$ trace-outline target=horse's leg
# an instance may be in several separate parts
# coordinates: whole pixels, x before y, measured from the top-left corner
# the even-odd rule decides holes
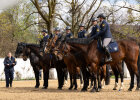
[[[94,77],[91,77],[91,81],[90,88],[92,88],[94,79],[92,78]]]
[[[91,91],[92,92],[96,92],[97,88],[97,84],[96,79],[97,75],[94,74],[93,77],[94,85]]]
[[[70,85],[69,90],[72,90],[73,86],[73,78],[71,74],[70,75]]]
[[[87,88],[86,83],[87,85],[86,76],[87,76],[86,73],[86,68],[82,68],[81,71],[82,69],[84,83],[83,87],[81,91],[87,91]]]
[[[83,85],[83,76],[81,70],[80,71],[80,76],[79,74],[80,78],[80,87],[84,86]]]
[[[60,69],[56,68],[57,72],[58,82],[58,89],[62,90],[60,89],[62,89],[62,84],[61,80],[63,79],[60,79],[64,77],[61,77],[61,75],[62,71],[60,74]]]
[[[124,61],[123,61],[118,65],[119,69],[118,67],[120,74],[121,82],[119,91],[121,91],[123,88],[123,84],[124,72]]]
[[[76,78],[77,74],[75,74],[74,77],[74,84],[75,86],[74,90],[77,90],[77,76]]]
[[[67,85],[68,77],[68,73],[67,69],[65,69],[64,76],[64,84]]]
[[[117,69],[112,69],[114,73],[115,77],[115,84],[113,90],[117,90],[118,84],[118,74],[119,76]]]
[[[39,79],[39,71],[36,66],[33,66],[33,70],[35,75],[36,83],[35,88],[39,88],[40,84]]]
[[[133,70],[134,67],[133,62],[134,64],[133,60],[132,62],[125,60],[127,67],[129,71],[131,77],[131,81],[130,86],[128,90],[128,91],[132,91],[132,90],[134,87],[134,68]]]
[[[48,83],[49,73],[49,69],[47,70],[43,70],[44,74],[44,85],[42,86],[45,86],[41,89],[47,89],[48,87]]]

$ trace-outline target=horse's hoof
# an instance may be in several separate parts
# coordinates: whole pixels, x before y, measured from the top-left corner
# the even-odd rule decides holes
[[[139,89],[137,86],[136,91],[139,91],[140,89],[140,87]]]
[[[43,87],[41,88],[43,89],[47,89],[47,87],[45,86]]]
[[[132,91],[131,87],[130,89],[129,87],[128,91]]]
[[[100,92],[101,90],[101,88],[99,88],[95,90],[97,91],[95,92]]]
[[[62,90],[62,87],[58,87],[58,90]]]
[[[69,90],[72,90],[72,87],[70,87]]]
[[[77,88],[74,88],[74,90],[77,90]]]
[[[115,88],[113,88],[113,90],[118,90]]]
[[[81,91],[82,92],[86,92],[88,90],[83,88]]]
[[[92,93],[96,92],[96,89],[93,89],[89,92],[94,92]]]
[[[39,88],[39,86],[35,86],[35,88]]]

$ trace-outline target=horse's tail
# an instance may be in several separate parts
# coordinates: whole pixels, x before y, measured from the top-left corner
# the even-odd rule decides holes
[[[109,69],[109,65],[106,65],[106,74],[105,85],[109,85],[110,83],[110,74]]]

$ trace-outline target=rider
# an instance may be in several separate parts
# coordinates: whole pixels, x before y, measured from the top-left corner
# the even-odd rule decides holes
[[[86,32],[84,24],[80,24],[79,26],[80,28],[80,32],[78,34],[78,38],[86,38],[85,33],[86,35]]]
[[[73,36],[73,34],[72,34],[70,26],[67,26],[66,29],[66,37],[68,38],[72,38]]]
[[[100,25],[100,29],[99,34],[101,38],[101,39],[103,42],[103,47],[105,51],[105,53],[107,56],[107,60],[105,61],[109,62],[107,61],[112,61],[112,59],[111,54],[110,54],[108,45],[111,41],[112,39],[112,35],[110,31],[110,27],[108,23],[107,23],[105,19],[106,19],[105,15],[103,14],[99,14],[97,18],[98,18],[101,24]]]
[[[92,30],[90,34],[90,37],[94,36],[94,37],[98,38],[97,37],[99,33],[99,26],[96,18],[92,18],[92,22],[93,26]]]
[[[47,42],[48,38],[49,38],[48,31],[44,29],[45,30],[42,30],[43,39],[42,40],[46,42]]]
[[[44,49],[48,39],[49,39],[48,31],[44,29],[45,30],[40,31],[42,32],[43,39],[41,39],[40,44],[40,48],[43,48],[39,50],[41,51],[39,52],[43,52]],[[43,44],[42,45],[42,43],[43,43]]]
[[[59,36],[57,37],[60,38],[61,36],[60,29],[61,28],[57,27],[55,29],[55,35]]]

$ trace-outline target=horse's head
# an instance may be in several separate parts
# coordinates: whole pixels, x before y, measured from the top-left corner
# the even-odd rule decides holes
[[[46,46],[45,52],[48,52],[46,53],[53,51],[54,47],[55,49],[55,44],[58,39],[59,39],[58,35],[53,36],[52,38],[48,39],[48,42]]]
[[[29,55],[30,50],[27,48],[26,47],[26,43],[22,43],[22,41],[20,44],[19,42],[16,50],[15,55],[16,58],[22,56],[23,60],[26,61]]]
[[[15,55],[16,58],[22,55],[23,53],[23,51],[25,44],[21,42],[22,43],[18,43],[16,50]]]
[[[66,55],[69,51],[70,50],[69,46],[66,42],[66,36],[64,35],[62,36],[60,37],[62,38],[57,39],[56,44],[55,42],[55,46],[53,50],[53,51],[55,54],[56,55],[63,54],[61,55]]]

